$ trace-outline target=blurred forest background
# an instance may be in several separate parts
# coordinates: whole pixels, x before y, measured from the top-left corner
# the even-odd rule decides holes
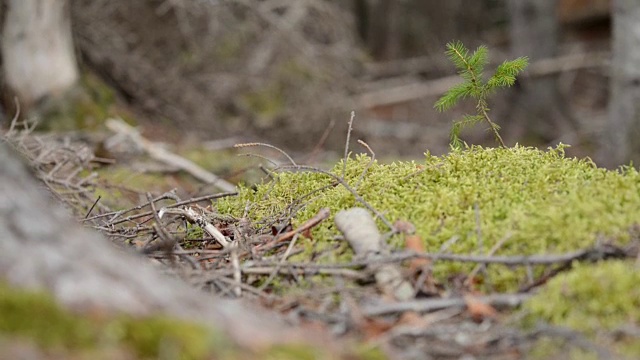
[[[518,56],[529,56],[531,64],[514,87],[489,99],[494,120],[503,127],[502,134],[509,146],[516,143],[546,147],[560,142],[572,144],[571,155],[590,156],[606,167],[619,165],[639,156],[634,140],[639,120],[636,109],[640,72],[640,41],[631,29],[640,27],[640,2],[631,0],[259,0],[7,0],[3,2],[3,70],[5,125],[14,114],[14,95],[19,97],[23,116],[39,117],[46,129],[95,129],[107,116],[119,116],[142,125],[149,137],[178,141],[223,140],[268,142],[294,152],[307,153],[323,142],[324,149],[341,151],[351,109],[357,113],[354,136],[367,142],[382,157],[420,158],[426,150],[439,154],[447,151],[451,121],[474,108],[472,104],[439,115],[432,106],[443,92],[459,81],[444,55],[445,43],[460,39],[468,47],[489,46],[492,66]],[[48,76],[66,74],[52,56],[43,57],[16,50],[16,27],[45,30],[51,16],[63,19],[60,32],[70,25],[74,45],[65,45],[50,28],[36,36],[50,48],[73,47],[68,61],[80,64],[77,75],[72,70],[60,84],[35,92],[23,83],[45,83]],[[462,136],[469,143],[495,146],[491,135],[480,128]],[[14,70],[30,60],[39,62],[44,71]],[[623,80],[616,91],[616,73]],[[625,104],[615,104],[613,97],[621,98]]]

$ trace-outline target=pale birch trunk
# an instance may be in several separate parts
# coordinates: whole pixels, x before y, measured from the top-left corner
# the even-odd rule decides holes
[[[27,107],[47,95],[62,93],[75,84],[78,79],[78,70],[73,45],[68,0],[7,0],[7,8],[2,36],[2,47],[3,75],[6,87]]]

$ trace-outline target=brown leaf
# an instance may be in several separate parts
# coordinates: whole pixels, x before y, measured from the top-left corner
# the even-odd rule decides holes
[[[405,247],[407,250],[411,250],[417,253],[425,253],[424,244],[420,236],[416,235],[407,235],[405,239]],[[410,270],[414,272],[431,264],[431,261],[428,259],[421,258],[417,258],[411,260],[409,264]]]
[[[425,325],[426,323],[423,318],[419,313],[412,311],[407,311],[402,313],[399,320],[398,319],[397,325],[405,325],[418,326]]]
[[[311,228],[307,229],[306,229],[300,233],[300,234],[308,239],[313,240],[313,238]]]
[[[376,339],[376,338],[390,330],[394,325],[390,323],[379,319],[371,319],[367,318],[359,324],[360,329],[364,335],[365,339],[370,340]]]
[[[481,321],[486,318],[496,318],[498,314],[496,309],[490,305],[480,301],[478,299],[468,295],[464,297],[467,306],[467,310],[472,317],[476,321]]]

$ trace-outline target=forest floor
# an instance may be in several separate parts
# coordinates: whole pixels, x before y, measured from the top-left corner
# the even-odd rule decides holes
[[[492,359],[555,358],[587,355],[596,358],[621,358],[615,339],[637,340],[637,334],[612,332],[602,341],[577,330],[544,322],[523,326],[521,306],[549,281],[578,263],[591,263],[594,259],[637,258],[637,239],[628,246],[605,243],[567,253],[503,257],[487,253],[452,254],[444,250],[429,253],[419,241],[410,241],[412,223],[397,223],[393,226],[407,233],[406,246],[381,257],[357,257],[332,263],[290,261],[301,250],[295,242],[313,238],[312,231],[329,217],[321,211],[302,222],[294,220],[291,212],[276,218],[255,220],[217,212],[216,202],[239,195],[232,183],[259,184],[273,175],[272,170],[287,163],[286,156],[267,145],[252,144],[250,148],[233,149],[231,144],[221,142],[205,144],[185,142],[173,145],[148,139],[122,121],[113,119],[106,123],[109,131],[98,133],[41,134],[15,130],[7,135],[27,156],[38,173],[58,199],[67,205],[80,222],[100,231],[117,246],[133,249],[148,257],[162,271],[181,278],[193,286],[224,297],[249,299],[279,314],[293,326],[319,329],[338,339],[345,339],[383,350],[390,359]],[[479,282],[490,263],[508,262],[515,268],[527,265],[529,261],[541,261],[546,269],[528,285],[515,292],[488,291]],[[432,265],[445,261],[476,264],[470,272],[452,272],[445,280],[433,278]],[[410,287],[409,295],[395,288],[389,289],[379,277],[386,277]],[[288,199],[288,208],[301,199]],[[344,251],[344,247],[337,246],[328,251]],[[374,209],[384,214],[389,209]]]

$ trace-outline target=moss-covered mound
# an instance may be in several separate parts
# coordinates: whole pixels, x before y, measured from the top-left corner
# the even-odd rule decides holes
[[[559,326],[570,328],[587,334],[597,339],[609,336],[608,342],[615,338],[616,347],[619,351],[635,358],[640,357],[640,344],[633,338],[628,339],[624,336],[611,336],[614,330],[624,330],[625,327],[634,329],[640,324],[640,268],[634,262],[612,261],[591,265],[577,265],[574,269],[553,279],[533,298],[525,304],[524,308],[527,312],[527,322],[534,323],[541,320]]]
[[[609,261],[590,266],[578,265],[571,271],[554,278],[536,296],[526,303],[525,308],[529,310],[533,318],[547,321],[553,324],[567,327],[593,334],[598,332],[614,330],[626,324],[636,326],[640,323],[640,268],[631,262],[615,261]]]
[[[391,222],[401,219],[412,222],[425,243],[428,252],[437,252],[444,243],[457,236],[448,249],[452,253],[484,254],[497,245],[496,255],[554,253],[564,252],[591,246],[595,240],[605,238],[611,241],[623,243],[629,240],[631,227],[640,220],[640,176],[632,167],[611,171],[599,168],[589,159],[571,159],[564,156],[564,145],[545,151],[517,146],[513,148],[484,148],[476,146],[440,157],[427,154],[424,162],[397,162],[389,164],[372,163],[369,157],[361,155],[347,161],[345,179],[362,198],[383,214]],[[355,196],[342,186],[330,186],[336,181],[329,176],[315,172],[283,172],[273,182],[260,185],[255,189],[241,187],[239,197],[222,200],[217,205],[221,212],[241,216],[250,201],[249,218],[266,226],[275,218],[292,215],[295,226],[310,218],[324,207],[330,207],[333,213],[357,204]],[[331,220],[314,229],[314,240],[306,243],[307,251],[300,256],[309,256],[337,246],[331,241],[338,233]],[[488,280],[499,290],[511,289],[523,282],[524,274],[499,266],[491,266]],[[440,262],[434,270],[441,279],[454,273],[467,272],[473,265]],[[350,252],[343,246],[325,255],[321,261],[334,261],[350,257]],[[342,177],[343,164],[339,163],[330,172]],[[393,246],[402,247],[402,238],[398,236],[390,239]],[[388,231],[379,221],[381,231]]]

